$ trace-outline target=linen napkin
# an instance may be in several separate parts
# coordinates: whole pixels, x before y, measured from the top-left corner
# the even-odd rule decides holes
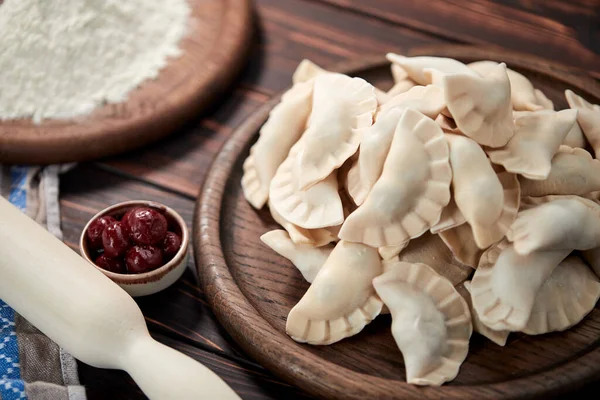
[[[0,400],[26,399],[33,400],[86,400],[85,389],[79,383],[76,360],[38,330],[0,299]],[[42,167],[4,166],[0,165],[0,195],[4,196],[14,205],[48,229],[53,234],[62,240],[62,233],[60,227],[60,211],[58,199],[59,185],[59,174],[72,166],[62,166],[54,165]]]

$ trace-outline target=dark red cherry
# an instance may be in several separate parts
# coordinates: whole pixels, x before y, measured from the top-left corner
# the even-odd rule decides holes
[[[163,262],[163,257],[161,249],[155,246],[149,245],[141,245],[143,246],[136,245],[128,250],[126,254],[125,261],[128,273],[134,274],[138,274],[150,271],[162,266]]]
[[[163,240],[167,231],[167,221],[165,217],[157,211],[153,209],[144,207],[140,207],[130,211],[124,216],[123,221],[126,227],[125,229],[127,232],[130,238],[134,243],[142,245],[157,244]]]
[[[95,264],[99,267],[105,270],[110,271],[115,273],[124,274],[126,273],[125,262],[120,258],[109,258],[104,253],[95,260]]]
[[[116,220],[110,216],[101,216],[92,221],[89,226],[86,234],[90,248],[94,250],[101,249],[103,245],[102,244],[102,233],[107,225]]]
[[[162,246],[163,253],[166,259],[172,259],[181,247],[181,239],[175,232],[168,231],[163,241],[163,248]]]
[[[130,243],[121,223],[118,221],[113,221],[106,226],[102,234],[102,240],[105,256],[112,258],[116,258],[124,255],[127,250],[130,246]]]

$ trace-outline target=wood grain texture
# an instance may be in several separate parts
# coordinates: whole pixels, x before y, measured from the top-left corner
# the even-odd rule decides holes
[[[600,378],[600,309],[596,308],[581,324],[566,332],[533,337],[513,334],[507,347],[501,348],[477,336],[473,338],[469,355],[456,380],[445,386],[420,388],[403,383],[405,373],[401,355],[391,337],[389,316],[380,316],[359,334],[330,346],[310,346],[296,343],[285,334],[285,323],[288,312],[304,293],[308,286],[299,273],[289,262],[268,249],[259,239],[261,234],[276,227],[265,209],[257,212],[244,199],[240,185],[242,170],[241,166],[257,133],[278,98],[273,98],[236,131],[218,156],[209,173],[196,209],[193,235],[199,275],[206,295],[219,320],[245,351],[276,374],[318,396],[343,399],[386,398],[510,398],[543,397],[560,394]],[[585,74],[530,57],[525,60],[518,54],[473,48],[445,46],[411,51],[412,54],[446,55],[467,61],[484,59],[501,60],[527,76],[554,101],[558,108],[566,106],[562,93],[565,88],[571,88],[594,102],[600,102],[600,85]],[[389,64],[379,58],[345,65],[344,70],[351,71],[367,79],[386,79],[390,85]]]
[[[131,92],[127,102],[107,105],[98,109],[90,115],[70,120],[48,120],[37,125],[28,120],[17,120],[0,122],[0,162],[11,163],[41,164],[85,160],[117,153],[141,146],[175,131],[182,123],[208,106],[227,87],[238,72],[244,60],[251,35],[251,19],[250,0],[190,0],[193,21],[188,34],[181,42],[182,55],[169,61],[167,67],[160,71],[157,79],[145,82],[137,89]]]
[[[597,46],[592,46],[593,34],[597,38],[599,5],[596,0],[574,2],[579,10],[584,9],[586,14],[574,18],[568,23],[563,19],[552,19],[549,13],[539,13],[541,3],[552,3],[563,9],[560,13],[564,15],[564,8],[571,4],[570,10],[576,7],[572,2],[515,0],[507,2],[503,1],[479,0],[466,1],[454,0],[434,0],[426,1],[412,0],[404,1],[400,4],[394,0],[374,0],[370,1],[352,0],[320,0],[344,9],[352,9],[358,12],[374,16],[391,23],[409,27],[422,32],[426,32],[447,40],[469,44],[483,44],[494,45],[540,56],[594,72],[596,77],[600,77],[600,51]],[[539,7],[534,10],[524,7],[513,7],[515,2],[522,4],[536,3]],[[548,12],[550,6],[544,6],[543,10]]]

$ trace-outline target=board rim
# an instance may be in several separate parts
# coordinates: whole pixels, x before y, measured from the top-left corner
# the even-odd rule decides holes
[[[71,120],[49,120],[50,125],[42,123],[38,126],[25,120],[14,120],[0,121],[0,162],[8,164],[44,164],[74,162],[107,157],[143,146],[173,133],[186,122],[206,109],[219,97],[241,71],[253,34],[252,0],[208,0],[213,4],[222,3],[217,30],[211,31],[210,38],[202,38],[212,43],[205,51],[181,62],[195,66],[198,57],[209,60],[202,73],[197,73],[182,86],[183,96],[151,111],[137,114],[132,118],[106,117],[101,113],[114,107],[118,115],[119,109],[144,109],[140,101],[130,101],[102,106],[89,116],[76,117]],[[199,0],[192,4],[192,27],[194,17],[201,13],[207,2]],[[187,47],[193,48],[197,39],[192,33]],[[155,82],[160,82],[164,70],[169,69],[168,64],[159,74]],[[60,131],[62,127],[71,128],[65,132]],[[140,89],[133,90],[145,90],[143,84]],[[52,133],[44,132],[50,128]]]
[[[402,376],[395,380],[371,376],[352,371],[311,353],[265,320],[244,295],[229,271],[221,244],[220,216],[228,182],[235,165],[266,119],[269,112],[279,99],[279,94],[261,107],[247,120],[237,128],[216,157],[207,176],[195,207],[193,227],[194,250],[200,282],[219,321],[239,345],[252,357],[276,375],[314,395],[335,399],[394,398],[474,398],[479,397],[527,398],[564,393],[600,379],[600,340],[563,362],[541,372],[489,384],[464,385],[433,387],[418,387],[405,383]],[[568,67],[533,56],[496,49],[482,49],[475,46],[428,46],[411,49],[409,55],[434,55],[468,59],[503,59],[516,68],[530,69],[568,84],[581,94],[600,100],[600,85],[584,71]],[[334,70],[351,74],[390,64],[382,57],[371,57],[338,65]]]

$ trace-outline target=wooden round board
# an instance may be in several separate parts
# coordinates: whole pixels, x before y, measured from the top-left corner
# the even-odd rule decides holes
[[[267,210],[255,211],[244,198],[240,184],[243,162],[270,110],[278,102],[277,97],[261,108],[236,131],[216,159],[206,181],[196,209],[194,240],[198,270],[204,290],[219,320],[244,350],[275,374],[319,397],[343,399],[474,398],[521,398],[544,397],[575,389],[587,383],[600,379],[600,308],[596,308],[577,326],[565,332],[536,336],[512,334],[506,347],[500,347],[476,334],[471,339],[469,354],[456,379],[443,387],[419,387],[406,384],[402,356],[390,333],[390,315],[379,316],[359,334],[329,346],[312,346],[295,342],[285,334],[286,319],[290,310],[300,299],[309,285],[292,264],[269,249],[258,239],[262,234],[277,227]],[[504,61],[512,68],[524,74],[554,102],[557,109],[567,108],[562,91],[569,87],[594,103],[600,103],[600,85],[580,71],[575,71],[529,56],[502,51],[464,47],[449,46],[415,49],[408,55],[432,55],[453,57],[464,62],[487,60]],[[363,77],[383,89],[388,89],[392,84],[388,63],[380,57],[342,66],[339,71]]]
[[[251,0],[188,0],[192,11],[192,21],[190,31],[180,44],[183,51],[180,57],[172,59],[155,80],[145,82],[130,94],[126,102],[107,105],[98,109],[88,116],[67,120],[47,120],[37,125],[28,120],[0,121],[0,163],[42,164],[85,160],[111,155],[141,146],[173,132],[187,120],[207,107],[231,82],[243,64],[252,34]]]

